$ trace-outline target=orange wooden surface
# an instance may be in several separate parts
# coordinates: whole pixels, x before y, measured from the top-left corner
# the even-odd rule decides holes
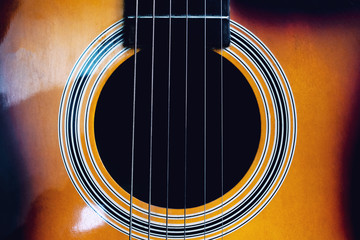
[[[245,26],[264,42],[281,64],[291,85],[297,109],[298,125],[297,147],[289,173],[278,193],[266,208],[253,220],[226,239],[352,239],[347,210],[348,182],[348,151],[357,123],[354,119],[359,106],[360,74],[359,68],[360,56],[360,14],[355,12],[317,16],[296,14],[263,14],[254,10],[248,11],[233,4],[230,17]],[[68,76],[77,59],[89,43],[107,27],[122,17],[122,3],[118,0],[97,1],[43,0],[22,0],[12,19],[9,29],[0,47],[0,93],[6,97],[3,110],[7,114],[16,145],[23,188],[21,212],[17,218],[16,228],[5,230],[10,237],[22,233],[29,239],[127,239],[106,223],[91,210],[79,196],[66,173],[60,153],[58,141],[58,115],[60,98]]]

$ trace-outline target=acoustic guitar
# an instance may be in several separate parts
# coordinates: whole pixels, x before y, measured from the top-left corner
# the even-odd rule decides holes
[[[335,3],[321,12],[310,7],[283,5],[283,11],[276,5],[259,8],[256,4],[239,1],[129,1],[51,1],[27,0],[4,3],[4,11],[0,61],[1,125],[0,141],[3,213],[0,237],[6,239],[350,239],[357,239],[357,173],[358,115],[360,14],[356,6],[350,7]]]

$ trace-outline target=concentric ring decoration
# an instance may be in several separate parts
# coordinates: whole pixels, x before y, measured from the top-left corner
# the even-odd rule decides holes
[[[186,209],[169,209],[167,215],[165,208],[150,205],[150,223],[149,221],[148,204],[137,199],[133,198],[132,214],[130,215],[130,194],[117,184],[109,174],[102,162],[96,146],[94,131],[94,121],[96,105],[101,91],[108,78],[118,66],[134,54],[134,50],[123,47],[123,20],[112,25],[102,33],[88,46],[75,65],[69,77],[62,96],[59,115],[59,140],[62,157],[69,176],[73,184],[85,202],[90,206],[110,225],[125,234],[129,234],[130,217],[132,218],[132,237],[136,239],[148,239],[149,231],[151,239],[178,239],[186,237],[188,239],[203,239],[205,234],[207,239],[215,239],[230,234],[251,220],[268,204],[280,187],[289,169],[295,148],[296,136],[296,113],[294,101],[289,84],[284,73],[279,64],[264,44],[245,28],[233,21],[231,23],[231,46],[218,53],[222,55],[238,68],[246,78],[253,90],[259,105],[261,120],[261,132],[259,148],[253,163],[244,178],[231,190],[218,199],[203,206]],[[114,156],[117,161],[121,161],[121,156]]]

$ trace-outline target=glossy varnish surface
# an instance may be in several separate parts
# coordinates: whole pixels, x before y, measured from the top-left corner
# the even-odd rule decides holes
[[[102,220],[84,202],[76,191],[67,175],[59,150],[58,137],[58,115],[60,98],[68,76],[77,59],[89,43],[107,27],[122,17],[122,2],[117,0],[103,1],[53,1],[23,0],[19,5],[11,21],[8,32],[0,46],[0,91],[3,101],[1,108],[4,123],[3,136],[4,142],[2,162],[8,169],[0,171],[4,179],[3,185],[8,197],[4,202],[6,221],[2,222],[1,234],[11,239],[22,236],[26,239],[123,239],[127,238]],[[357,127],[356,114],[359,104],[360,74],[358,68],[360,60],[359,42],[360,34],[360,14],[352,11],[326,14],[281,14],[248,10],[232,4],[231,18],[248,28],[267,45],[280,63],[290,82],[297,107],[298,129],[297,145],[294,158],[289,173],[277,195],[263,211],[252,221],[226,239],[353,239],[348,206],[349,191],[350,154]]]

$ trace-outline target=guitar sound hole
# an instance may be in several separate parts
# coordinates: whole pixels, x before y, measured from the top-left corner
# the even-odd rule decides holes
[[[244,176],[252,163],[258,148],[260,137],[260,116],[257,101],[251,88],[242,73],[227,60],[223,58],[224,74],[224,125],[223,192],[221,177],[221,103],[220,56],[212,51],[208,51],[206,73],[207,78],[206,89],[206,134],[204,133],[204,60],[203,50],[190,47],[188,69],[187,153],[186,171],[185,163],[185,51],[173,49],[171,57],[170,130],[168,137],[168,53],[165,45],[160,49],[156,49],[154,74],[153,136],[151,194],[151,204],[162,207],[179,208],[200,206],[216,199],[233,188]],[[95,138],[101,159],[112,178],[130,194],[131,176],[132,142],[133,78],[134,56],[119,66],[106,83],[99,97],[95,115]],[[149,202],[149,176],[151,101],[151,48],[138,52],[137,65],[136,104],[134,174],[133,195],[142,201]],[[169,142],[169,163],[168,202],[167,199],[167,146]],[[206,167],[204,163],[204,139],[206,135]],[[203,177],[206,170],[206,178]]]

